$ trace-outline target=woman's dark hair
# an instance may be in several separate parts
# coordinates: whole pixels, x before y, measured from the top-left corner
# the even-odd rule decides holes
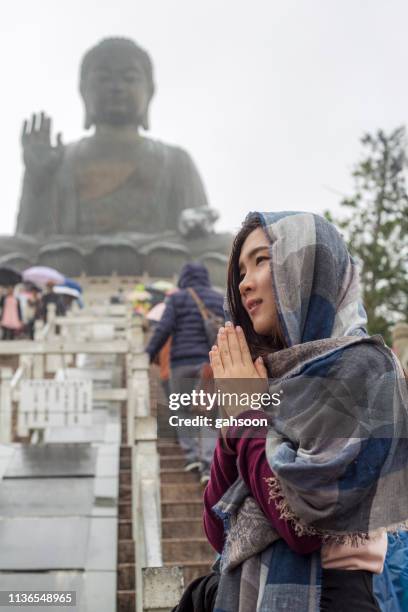
[[[250,318],[242,303],[241,296],[239,289],[240,279],[239,260],[243,244],[249,235],[258,228],[263,227],[259,213],[251,213],[245,220],[240,230],[234,240],[228,266],[227,283],[227,298],[228,306],[233,324],[241,326],[245,335],[253,358],[263,356],[286,347],[280,330],[275,336],[265,336],[256,333],[254,329]]]

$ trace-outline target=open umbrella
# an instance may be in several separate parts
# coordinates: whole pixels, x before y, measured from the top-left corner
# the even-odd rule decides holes
[[[150,287],[146,287],[147,290],[151,295],[152,296],[150,301],[153,307],[154,306],[161,302],[165,299],[165,292],[153,288],[149,286]]]
[[[162,302],[157,304],[149,311],[147,315],[147,319],[151,321],[156,322],[160,321],[161,318],[165,309],[166,305],[164,302]]]
[[[69,287],[73,289],[75,289],[79,292],[82,293],[83,290],[81,285],[76,281],[70,278],[66,277],[65,277],[64,281],[63,286]]]
[[[149,301],[152,297],[150,293],[144,290],[139,290],[135,289],[126,296],[128,301],[135,302],[142,302]]]
[[[66,286],[54,286],[53,288],[53,292],[57,294],[66,295],[77,299],[80,298],[80,292],[76,289]]]
[[[53,283],[57,285],[63,285],[64,283],[65,277],[60,273],[56,270],[52,268],[43,266],[36,266],[26,269],[23,273],[23,280],[31,282],[37,285],[44,286],[48,283]]]
[[[22,282],[22,274],[13,268],[5,266],[0,266],[0,286],[14,286]]]
[[[158,280],[148,285],[147,289],[149,290],[153,290],[161,292],[165,294],[167,291],[174,288],[174,284],[168,281],[162,280]]]

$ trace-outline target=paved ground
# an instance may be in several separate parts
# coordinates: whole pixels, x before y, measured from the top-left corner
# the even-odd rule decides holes
[[[0,446],[0,590],[66,590],[77,591],[77,605],[60,608],[71,612],[115,612],[116,605],[117,537],[120,421],[119,405],[94,405],[92,427],[73,426],[46,430],[45,444],[36,446],[16,444],[8,447]],[[99,379],[94,383],[100,386],[112,385],[112,381],[94,374],[103,367],[118,377],[120,373],[112,362],[96,364],[84,358],[81,369]],[[33,608],[38,612],[47,612],[57,608],[44,606]],[[12,610],[27,610],[19,605]]]

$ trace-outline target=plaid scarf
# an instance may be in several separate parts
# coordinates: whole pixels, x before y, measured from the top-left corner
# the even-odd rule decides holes
[[[366,316],[360,300],[358,276],[355,264],[337,230],[322,217],[306,213],[252,213],[260,216],[270,244],[272,285],[280,322],[288,348],[269,355],[266,361],[271,393],[281,392],[282,403],[270,412],[271,423],[266,440],[266,456],[274,475],[265,484],[282,517],[290,521],[299,535],[319,535],[323,542],[352,543],[357,545],[382,528],[391,531],[408,527],[408,445],[407,388],[401,365],[379,336],[368,337],[365,330]],[[214,508],[215,513],[224,520],[226,539],[220,565],[221,575],[215,608],[217,612],[245,612],[273,610],[289,610],[295,612],[315,612],[319,611],[321,574],[320,553],[302,556],[291,551],[262,513],[240,477]]]

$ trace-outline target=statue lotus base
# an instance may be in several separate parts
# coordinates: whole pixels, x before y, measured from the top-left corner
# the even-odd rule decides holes
[[[226,267],[233,237],[229,234],[211,234],[193,239],[184,239],[174,232],[167,232],[163,234],[147,235],[127,233],[104,235],[74,236],[60,235],[31,237],[24,235],[0,236],[0,265],[9,265],[21,271],[33,265],[41,265],[54,267],[70,278],[85,274],[89,276],[105,276],[113,274],[120,276],[141,276],[147,273],[150,277],[171,278],[178,274],[184,263],[191,260],[199,260],[207,266],[212,283],[219,286],[226,286]]]

